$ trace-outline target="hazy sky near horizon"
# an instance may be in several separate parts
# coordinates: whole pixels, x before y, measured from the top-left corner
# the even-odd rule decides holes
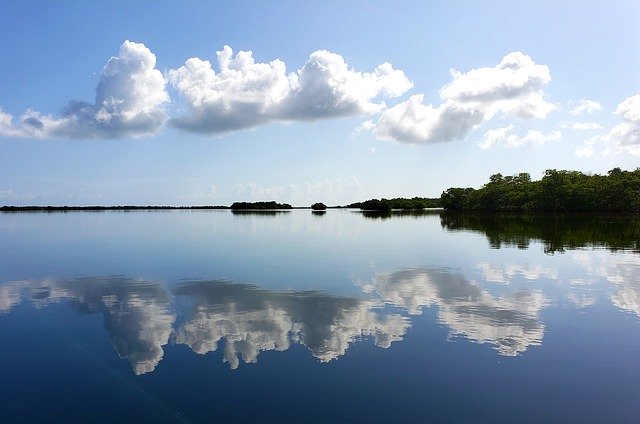
[[[9,1],[0,3],[0,81],[0,205],[112,205],[133,204],[174,205],[229,204],[235,201],[276,200],[302,206],[318,201],[337,205],[375,197],[439,196],[448,186],[481,186],[491,174],[529,172],[535,180],[550,168],[602,173],[616,166],[634,170],[640,163],[640,2],[575,1],[555,2],[304,1],[162,2],[143,1],[77,2]]]

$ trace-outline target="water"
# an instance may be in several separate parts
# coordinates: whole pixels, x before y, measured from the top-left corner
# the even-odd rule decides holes
[[[10,213],[0,214],[0,379],[3,387],[0,408],[2,422],[216,422],[221,421],[344,422],[638,422],[640,410],[640,218],[583,215],[503,216],[452,215],[441,213],[376,215],[336,209],[320,214],[297,210],[274,214],[235,214],[229,211]]]

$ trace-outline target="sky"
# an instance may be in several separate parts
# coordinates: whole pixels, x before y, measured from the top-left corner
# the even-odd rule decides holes
[[[235,201],[274,200],[304,207],[319,201],[334,206],[379,197],[437,197],[449,187],[481,187],[495,172],[510,175],[527,171],[536,180],[548,169],[567,169],[602,174],[615,167],[632,170],[640,166],[640,10],[638,1],[447,1],[324,1],[165,1],[54,2],[44,1],[0,1],[0,205],[228,205]]]

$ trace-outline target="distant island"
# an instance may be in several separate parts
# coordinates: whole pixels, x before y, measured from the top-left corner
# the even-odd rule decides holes
[[[235,202],[231,205],[230,209],[235,210],[258,210],[289,209],[293,209],[291,205],[286,203],[278,203],[274,201],[270,201],[266,202]]]
[[[324,211],[328,208],[327,207],[324,203],[318,202],[320,203],[315,203],[312,205],[311,206],[312,210],[317,211]]]
[[[450,188],[441,194],[441,204],[444,209],[452,211],[519,212],[640,212],[640,167],[633,171],[624,171],[619,168],[614,168],[605,175],[587,174],[581,172],[550,169],[545,172],[541,180],[533,181],[527,172],[511,176],[504,176],[500,173],[492,175],[487,183],[479,189],[467,188]]]
[[[345,206],[347,208],[358,208],[364,211],[371,211],[388,212],[392,210],[419,210],[429,208],[437,208],[441,207],[441,198],[434,198],[412,197],[414,198],[372,199],[362,202],[358,202]]]

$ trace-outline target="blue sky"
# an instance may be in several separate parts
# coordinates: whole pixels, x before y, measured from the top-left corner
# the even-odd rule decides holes
[[[450,186],[480,186],[494,173],[530,172],[534,179],[550,168],[602,173],[616,166],[634,170],[640,163],[640,6],[637,1],[437,2],[330,1],[280,2],[89,2],[8,1],[0,3],[0,80],[0,205],[230,204],[234,201],[278,200],[304,206],[314,202],[342,204],[374,197],[437,196]]]

